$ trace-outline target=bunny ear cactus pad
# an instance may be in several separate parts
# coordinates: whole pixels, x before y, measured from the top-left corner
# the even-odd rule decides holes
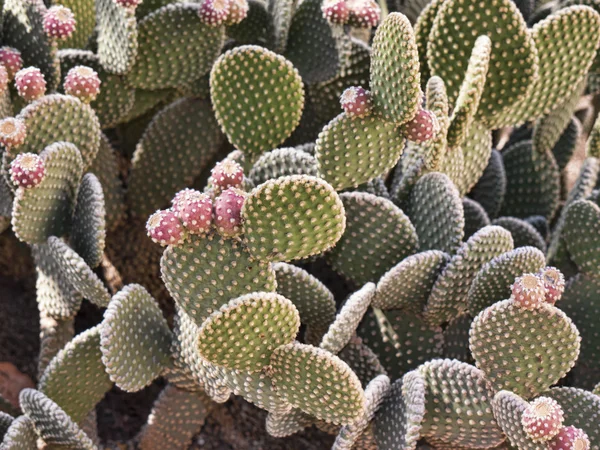
[[[333,186],[338,191],[348,188],[357,186],[384,174],[395,166],[402,153],[405,141],[396,124],[386,122],[374,115],[354,118],[342,113],[326,125],[320,133],[316,142],[315,154],[321,176]]]
[[[294,175],[271,180],[259,186],[246,199],[242,210],[243,230],[248,249],[254,257],[268,261],[289,261],[319,254],[329,249],[337,243],[344,232],[346,225],[344,206],[340,198],[330,185],[319,178],[301,175]]]
[[[418,238],[415,229],[406,215],[389,200],[371,194],[360,192],[348,192],[340,195],[346,214],[346,230],[338,243],[328,255],[328,260],[335,271],[359,285],[370,281],[375,282],[388,270],[398,262],[417,251]]]
[[[482,94],[477,117],[491,127],[497,117],[518,100],[526,95],[537,74],[537,56],[535,44],[519,11],[511,0],[479,0],[475,2],[471,0],[448,0],[441,5],[436,17],[429,38],[427,58],[431,72],[441,77],[446,84],[450,102],[455,103],[459,95],[459,90],[468,66],[469,58],[477,38],[486,34],[493,44],[485,86]]]
[[[275,273],[270,263],[261,259],[255,259],[238,240],[223,238],[215,233],[204,236],[191,235],[180,247],[168,246],[161,260],[161,268],[162,278],[170,294],[189,316],[199,325],[210,315],[231,299],[254,292],[273,292],[276,287]]]
[[[421,101],[419,58],[414,32],[408,19],[400,13],[390,13],[378,27],[373,40],[371,66],[371,77],[370,84],[375,109],[386,121],[401,125],[411,120],[417,112]]]
[[[0,411],[0,440],[2,440],[7,431],[14,420],[14,418],[8,414]]]
[[[570,205],[566,211],[565,224],[562,231],[562,234],[572,259],[577,265],[579,269],[583,272],[600,275],[600,207],[594,203],[588,200],[578,200]]]
[[[95,2],[96,8],[97,52],[100,62],[107,72],[120,75],[125,74],[131,70],[137,55],[138,45],[138,33],[134,9],[124,7],[113,0],[99,0]]]
[[[289,343],[296,337],[300,326],[300,317],[298,312],[291,301],[280,295],[273,293],[252,293],[234,299],[209,316],[200,328],[198,339],[198,348],[200,356],[213,363],[227,368],[251,372],[258,372],[268,365],[273,350],[281,345]]]
[[[523,220],[512,217],[501,217],[494,220],[491,224],[500,226],[510,231],[513,238],[515,248],[528,246],[532,246],[537,248],[544,252],[546,251],[546,244],[544,239],[534,226]]]
[[[522,418],[523,414],[529,405],[529,403],[515,393],[505,390],[501,390],[495,394],[492,404],[494,415],[498,424],[505,434],[512,445],[516,448],[524,450],[538,450],[548,448],[542,444],[533,442],[526,432],[522,424]]]
[[[302,80],[293,65],[283,57],[258,46],[241,46],[227,52],[220,57],[213,66],[210,76],[210,91],[216,117],[221,127],[233,145],[244,153],[252,162],[265,151],[275,148],[285,140],[299,124],[304,104],[304,90]]]
[[[49,236],[61,236],[68,232],[71,225],[71,217],[75,204],[75,199],[83,169],[83,164],[80,152],[73,144],[62,142],[58,142],[47,147],[40,155],[44,161],[46,173],[41,183],[33,189],[18,188],[14,202],[12,222],[14,233],[19,239],[30,244],[39,243],[44,243]]]
[[[497,425],[493,415],[491,402],[493,398],[494,392],[488,384],[482,371],[468,364],[454,360],[445,360],[437,359],[424,364],[418,369],[423,376],[426,388],[426,414],[421,430],[421,436],[434,445],[444,445],[461,446],[469,448],[492,448],[502,443],[505,439],[504,433]]]
[[[142,286],[133,284],[127,286],[114,296],[105,312],[103,321],[101,325],[101,344],[102,360],[111,379],[118,387],[128,392],[134,392],[142,389],[148,385],[162,372],[169,362],[172,335],[159,307],[152,297]]]
[[[13,420],[3,438],[1,446],[2,450],[25,450],[37,448],[37,443],[38,437],[36,433],[32,422],[30,418],[24,415],[22,415]]]
[[[428,81],[431,77],[427,60],[427,48],[429,40],[429,36],[438,12],[445,0],[428,0],[426,5],[417,18],[414,28],[415,37],[419,55],[421,80],[423,84]]]
[[[198,13],[200,5],[187,3],[175,3],[163,7],[144,18],[139,24],[138,33],[138,54],[132,69],[127,75],[127,83],[138,89],[161,89],[178,86],[194,81],[209,72],[220,51],[224,36],[224,28],[204,24]]]
[[[339,425],[347,425],[359,418],[364,411],[365,396],[359,380],[349,367],[337,357],[322,349],[298,343],[293,343],[276,348],[271,357],[271,367],[270,371],[274,386],[283,399],[294,406],[322,420]]]
[[[78,335],[71,341],[53,358],[40,379],[38,389],[56,403],[77,423],[81,423],[86,416],[112,387],[112,383],[104,368],[100,346],[100,326],[96,326]]]
[[[85,48],[95,30],[96,25],[95,4],[95,0],[61,0],[60,5],[69,8],[75,17],[76,24],[75,29],[71,35],[63,40],[59,41],[59,47],[72,49]]]
[[[314,156],[302,150],[295,148],[281,148],[264,153],[254,164],[248,176],[253,181],[255,185],[261,184],[271,179],[292,175],[303,175],[318,176],[318,168],[317,161]]]
[[[479,179],[469,192],[469,197],[478,202],[486,211],[489,217],[493,218],[497,216],[502,206],[506,190],[507,180],[501,153],[493,149],[491,152],[488,162]]]
[[[580,335],[574,324],[562,311],[547,303],[542,303],[537,309],[529,310],[520,307],[512,300],[503,300],[482,311],[473,321],[470,333],[470,349],[478,367],[485,372],[487,378],[496,390],[507,389],[528,399],[538,395],[563,377],[574,365],[580,350]]]
[[[477,183],[480,179],[486,168],[492,151],[492,133],[487,127],[480,122],[472,122],[470,127],[466,132],[466,138],[461,147],[463,154],[463,171],[460,181],[457,186],[461,195],[466,195]]]

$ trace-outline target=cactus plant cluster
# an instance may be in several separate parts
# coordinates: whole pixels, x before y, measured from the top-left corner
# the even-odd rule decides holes
[[[266,412],[261,431],[290,441],[311,427],[323,431],[313,448],[352,449],[600,449],[600,117],[600,3],[596,0],[379,0],[198,0],[176,2],[143,0],[4,0],[0,20],[0,226],[3,236],[21,243],[23,256],[2,253],[1,258],[15,263],[31,256],[41,331],[35,388],[22,389],[17,405],[0,398],[0,449],[189,449],[213,409],[236,396]],[[99,439],[96,407],[111,389],[134,394],[159,381],[163,387],[144,426],[128,441]],[[75,321],[86,299],[102,313],[96,322],[75,334]]]

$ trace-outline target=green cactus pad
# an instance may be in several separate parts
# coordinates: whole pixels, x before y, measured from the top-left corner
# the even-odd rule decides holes
[[[424,322],[420,316],[403,310],[390,310],[382,311],[375,308],[367,314],[358,331],[358,334],[377,356],[391,378],[396,379],[433,357],[438,357],[442,355],[443,337],[441,327],[430,326]]]
[[[425,305],[435,281],[442,270],[450,260],[450,256],[443,252],[436,250],[431,250],[412,255],[404,259],[383,275],[377,284],[377,290],[376,295],[372,302],[373,307],[384,309],[406,309],[416,313],[420,312]]]
[[[496,150],[492,150],[488,163],[477,183],[469,192],[469,196],[480,204],[486,211],[489,217],[494,218],[499,214],[505,196],[507,180],[503,160],[501,153]]]
[[[23,415],[16,418],[11,424],[3,438],[1,446],[2,450],[28,450],[37,448],[37,438],[32,420],[28,417]]]
[[[293,343],[276,348],[271,357],[271,376],[276,390],[284,400],[307,413],[333,424],[346,425],[359,418],[364,411],[365,396],[359,380],[349,367],[339,358],[322,349],[298,343]]]
[[[422,156],[425,158],[426,166],[429,170],[439,170],[442,162],[448,154],[447,138],[447,134],[450,123],[448,98],[444,81],[435,75],[428,80],[426,90],[426,106],[437,118],[439,129],[436,135],[427,143],[422,146]],[[460,150],[452,153],[461,154]]]
[[[88,169],[98,152],[100,137],[100,128],[98,120],[92,108],[74,97],[57,94],[53,94],[42,97],[24,108],[17,117],[24,122],[27,130],[27,135],[23,144],[18,147],[18,153],[34,153],[39,154],[46,147],[61,140],[75,145],[81,154],[84,169]],[[15,158],[16,153],[10,155]]]
[[[452,149],[461,146],[466,138],[478,109],[483,92],[489,67],[492,48],[492,42],[488,36],[483,35],[476,40],[469,60],[464,79],[461,85],[449,125],[447,137],[448,147]]]
[[[274,39],[274,29],[273,18],[269,13],[266,2],[259,0],[248,0],[248,11],[245,19],[238,23],[226,27],[226,37],[234,40],[234,44],[230,41],[225,41],[224,48],[229,48],[240,45],[261,45],[269,48],[273,46],[272,42]]]
[[[534,40],[528,31],[527,26],[516,6],[509,0],[478,1],[464,0],[451,0],[443,3],[436,16],[429,38],[427,58],[431,72],[445,81],[451,103],[456,101],[475,41],[480,35],[487,35],[494,45],[491,53],[486,85],[483,91],[477,116],[492,128],[497,119],[514,103],[525,96],[535,78],[537,70],[537,58]]]
[[[307,325],[312,331],[318,335],[319,341],[327,330],[336,317],[336,306],[333,294],[318,279],[302,269],[296,266],[284,263],[277,263],[273,265],[276,277],[277,292],[292,302],[299,312],[301,323]]]
[[[396,164],[402,153],[405,141],[396,125],[392,123],[387,123],[373,115],[361,118],[352,118],[343,113],[327,124],[320,133],[316,143],[315,152],[321,176],[333,186],[337,191],[351,187],[355,187],[387,172]]]
[[[563,171],[571,159],[576,149],[577,144],[583,131],[581,122],[576,117],[572,117],[571,119],[553,147],[552,151],[561,172]]]
[[[480,230],[464,243],[442,272],[435,283],[425,308],[424,315],[426,321],[432,324],[440,324],[456,317],[467,308],[469,286],[483,266],[494,258],[513,249],[513,242],[509,231],[497,226],[487,226]]]
[[[334,269],[345,277],[360,285],[370,281],[375,282],[392,267],[400,261],[416,251],[418,239],[415,229],[406,215],[389,200],[368,193],[356,192],[340,194],[346,213],[346,230],[341,239],[328,256],[331,265]]]
[[[95,175],[101,184],[105,206],[105,218],[107,230],[112,231],[119,225],[124,218],[125,209],[123,185],[119,175],[119,169],[116,151],[112,147],[108,139],[105,135],[101,135],[100,147],[93,163],[89,170]]]
[[[128,392],[134,392],[142,389],[151,383],[164,369],[168,363],[170,353],[169,349],[172,337],[171,332],[156,302],[148,292],[140,285],[132,284],[127,286],[114,296],[104,314],[104,319],[101,325],[101,336],[100,345],[103,363],[110,378],[118,387]]]
[[[292,175],[303,175],[318,176],[318,169],[317,162],[314,156],[302,150],[295,148],[281,148],[264,153],[254,164],[248,175],[255,185],[259,185],[271,179]]]
[[[273,21],[275,39],[274,46],[275,50],[280,53],[284,52],[287,44],[292,18],[297,7],[297,0],[287,0],[283,1],[271,0],[268,3],[268,9]]]
[[[426,164],[424,158],[418,158],[413,165],[403,168],[401,164],[397,165],[395,170],[390,193],[390,198],[396,205],[405,210],[408,210],[408,204],[411,192],[413,187],[417,181],[423,174],[426,168]]]
[[[298,312],[291,301],[276,293],[255,293],[244,295],[230,301],[208,317],[200,328],[198,339],[198,349],[200,356],[210,362],[227,368],[250,372],[259,372],[268,365],[273,350],[279,346],[289,343],[296,337],[300,326],[300,317]],[[231,333],[238,333],[239,338],[234,337]]]
[[[15,235],[21,240],[30,244],[45,242],[48,237],[53,235],[62,236],[68,231],[71,225],[71,217],[75,204],[76,193],[82,173],[83,165],[80,152],[74,145],[63,142],[59,142],[48,147],[40,154],[45,164],[45,177],[39,185],[30,189],[19,188],[16,194],[13,207],[12,224]]]
[[[600,397],[586,390],[570,387],[556,387],[544,392],[544,396],[552,398],[558,402],[564,413],[564,426],[574,426],[583,430],[589,438],[592,450],[600,446],[600,430],[597,425],[600,421]]]
[[[15,419],[10,415],[1,411],[0,412],[0,440],[3,440],[4,436],[12,423]]]
[[[378,450],[394,450],[398,449],[415,450],[420,436],[421,425],[424,419],[426,402],[425,398],[426,390],[425,380],[418,369],[408,373],[401,379],[394,382],[391,387],[389,395],[383,402],[374,419],[373,426],[373,431]]]
[[[444,330],[443,335],[444,346],[443,351],[443,356],[446,358],[474,364],[474,361],[470,353],[469,344],[469,332],[472,321],[472,317],[468,314],[464,314],[448,323]]]
[[[291,61],[298,70],[304,81],[308,84],[326,81],[335,76],[339,68],[340,63],[337,41],[335,31],[325,19],[321,10],[321,0],[306,0],[299,5],[292,17],[284,56]]]
[[[371,78],[370,83],[375,111],[387,121],[401,125],[411,120],[417,113],[421,99],[419,63],[419,56],[414,32],[410,23],[406,17],[400,13],[389,13],[377,29],[373,41],[371,65]]]
[[[511,146],[502,152],[503,159],[507,180],[507,187],[500,215],[523,218],[535,215],[542,215],[548,219],[552,218],[558,205],[560,190],[560,178],[557,164],[551,152],[534,155],[531,141],[522,141]]]
[[[209,400],[204,394],[185,391],[172,385],[167,385],[161,392],[153,406],[146,424],[138,435],[139,448],[145,450],[174,448],[184,448],[190,444],[194,435],[201,429],[210,410]]]
[[[255,259],[238,240],[222,238],[214,232],[206,236],[190,236],[183,245],[175,247],[171,246],[166,249],[161,260],[161,268],[162,278],[170,294],[175,300],[195,321],[199,325],[212,313],[232,299],[253,292],[273,292],[276,286],[275,275],[272,267],[268,262]],[[218,267],[214,264],[218,261]]]
[[[58,55],[61,65],[61,74],[65,77],[70,69],[78,65],[83,65],[91,68],[96,71],[101,82],[100,91],[96,99],[90,103],[96,114],[100,123],[101,127],[105,129],[113,127],[124,120],[134,104],[135,98],[135,90],[126,85],[122,76],[112,74],[106,71],[101,64],[97,55],[90,51],[86,50],[79,50],[70,49],[58,51]]]
[[[272,436],[281,438],[290,436],[304,429],[312,424],[314,420],[310,416],[299,409],[293,408],[292,410],[286,413],[277,414],[273,413],[269,413],[267,417],[265,427],[267,432]]]
[[[33,66],[39,68],[45,79],[48,91],[56,90],[60,80],[60,69],[56,56],[56,49],[43,30],[43,18],[46,8],[41,0],[24,1],[20,0],[8,0],[3,3],[2,44],[20,50],[23,61],[23,67]]]
[[[541,450],[548,449],[546,445],[533,442],[524,429],[522,423],[522,416],[529,403],[515,393],[506,390],[502,390],[496,393],[492,402],[494,416],[498,424],[508,438],[508,441],[516,448],[524,450]]]
[[[520,247],[496,257],[482,267],[472,282],[468,292],[468,312],[474,316],[484,309],[499,301],[509,298],[511,294],[511,287],[517,277],[527,273],[536,273],[546,265],[545,255],[539,249],[532,247]]]
[[[336,355],[346,362],[359,379],[363,387],[366,387],[371,380],[377,376],[383,374],[387,374],[385,369],[374,352],[366,345],[360,337],[354,335],[343,349]]]
[[[340,198],[330,185],[318,178],[304,175],[294,175],[271,180],[261,185],[246,198],[242,209],[243,229],[246,244],[252,256],[268,261],[289,261],[319,254],[329,249],[337,243],[344,232],[346,221],[344,214],[344,206]]]
[[[286,59],[261,47],[253,46],[241,46],[227,52],[220,57],[213,66],[210,77],[210,90],[216,117],[221,127],[233,145],[245,153],[250,162],[258,158],[260,154],[276,147],[286,139],[299,124],[304,104],[304,92],[302,80],[293,65]]]
[[[419,240],[419,251],[440,250],[452,254],[460,247],[464,234],[464,214],[459,192],[447,176],[440,173],[431,173],[423,176],[416,182],[412,190],[409,203],[408,214],[415,227]]]
[[[100,264],[103,255],[105,244],[106,231],[105,212],[105,205],[102,186],[94,174],[88,173],[83,178],[80,184],[76,206],[73,216],[70,238],[70,242],[74,249],[85,261],[90,267],[95,268]]]
[[[84,259],[71,248],[61,239],[52,235],[48,240],[48,248],[57,265],[60,269],[64,276],[73,287],[87,299],[100,307],[106,307],[110,300],[110,294],[100,279],[87,264]]]
[[[463,172],[458,187],[460,194],[465,196],[477,184],[485,170],[489,161],[492,150],[492,132],[481,123],[476,121],[472,123],[467,132],[465,140],[462,145],[461,149],[463,153]]]
[[[596,204],[587,200],[578,200],[570,205],[565,213],[565,223],[562,234],[567,246],[571,258],[577,265],[580,271],[600,275],[600,207]]]
[[[334,354],[338,354],[349,342],[370,305],[375,296],[376,288],[375,284],[371,283],[366,283],[361,289],[351,295],[346,301],[325,335],[324,335],[320,344],[321,348]]]
[[[95,4],[94,0],[61,0],[59,4],[70,9],[75,16],[76,26],[74,31],[71,36],[59,42],[60,48],[77,49],[86,47],[95,30],[96,23],[95,8]]]
[[[136,88],[143,89],[161,89],[173,87],[192,82],[209,72],[220,51],[224,36],[223,28],[204,24],[199,17],[199,4],[186,3],[174,3],[163,7],[145,17],[138,25],[138,54],[131,71],[127,73],[127,83]]]
[[[424,364],[419,369],[425,381],[426,389],[426,410],[425,419],[422,425],[421,434],[430,443],[436,445],[444,445],[461,446],[469,448],[492,448],[502,443],[505,439],[504,434],[495,421],[491,404],[495,393],[488,384],[483,372],[471,365],[453,360],[447,360],[437,359]]]
[[[186,98],[174,102],[159,112],[148,126],[136,148],[133,158],[128,187],[128,200],[134,212],[141,217],[146,217],[157,209],[164,207],[178,191],[192,184],[193,180],[205,169],[216,154],[221,143],[221,136],[208,101]],[[164,152],[165,147],[169,149],[169,154],[167,159]]]
[[[75,423],[81,423],[90,411],[94,410],[95,406],[112,387],[112,383],[104,368],[100,346],[100,326],[96,326],[79,334],[62,349],[51,361],[44,372],[39,382],[38,389],[61,407],[71,418]]]
[[[515,248],[530,246],[537,248],[544,252],[546,251],[546,244],[544,239],[539,232],[529,223],[523,220],[512,217],[501,217],[494,220],[491,224],[500,226],[508,230],[511,234],[513,238]]]
[[[593,61],[600,36],[600,16],[591,8],[584,6],[573,6],[558,11],[536,24],[530,33],[539,57],[539,70],[537,79],[528,79],[529,88],[528,94],[512,104],[494,123],[495,128],[505,125],[517,124],[534,119],[548,113],[559,105],[577,89]],[[563,68],[557,73],[557,67]]]
[[[38,363],[38,374],[43,374],[46,368],[50,362],[67,343],[70,342],[74,335],[74,318],[58,319],[51,316],[44,310],[42,305],[40,305],[40,349]]]
[[[470,333],[470,348],[478,367],[483,370],[493,387],[498,390],[507,389],[528,399],[542,392],[562,378],[573,366],[579,354],[580,344],[580,336],[574,324],[562,311],[547,303],[542,304],[533,311],[518,307],[513,300],[503,300],[484,310],[474,319]],[[501,340],[504,345],[497,345]]]
[[[491,224],[491,222],[486,212],[480,204],[475,201],[470,199],[467,197],[463,197],[462,201],[465,221],[465,235],[464,239],[468,239],[479,230]]]
[[[441,6],[445,0],[428,0],[427,4],[418,16],[414,28],[415,37],[419,55],[420,65],[421,81],[424,85],[430,79],[431,75],[427,59],[427,48],[431,31],[437,14]]]
[[[122,75],[130,71],[136,58],[138,50],[138,32],[134,9],[123,7],[112,0],[99,0],[95,2],[96,8],[97,53],[100,62],[107,72]]]

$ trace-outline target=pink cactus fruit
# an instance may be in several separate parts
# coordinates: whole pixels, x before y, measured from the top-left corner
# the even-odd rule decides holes
[[[172,208],[176,215],[181,221],[183,225],[190,234],[202,234],[209,231],[212,223],[212,214],[213,204],[209,195],[192,189],[184,189],[176,194],[172,202]]]
[[[211,172],[211,184],[214,186],[224,190],[231,187],[239,187],[242,185],[244,177],[244,172],[242,166],[234,160],[226,159],[215,165]]]
[[[23,65],[23,61],[20,52],[16,49],[8,46],[0,47],[0,62],[5,68],[8,74],[9,81],[13,80],[17,72],[22,69]]]
[[[172,210],[168,209],[169,210],[160,210],[151,215],[146,224],[146,227],[148,235],[154,242],[163,246],[172,245],[178,245],[182,244],[186,236],[186,232],[178,217],[176,215]]]
[[[524,430],[533,442],[544,442],[549,440],[556,436],[562,428],[564,417],[562,409],[558,403],[554,399],[547,397],[539,397],[531,402],[525,410],[521,418],[521,422]]]
[[[204,0],[199,9],[198,13],[202,22],[208,25],[215,26],[219,26],[223,24],[229,16],[230,6],[230,0]]]
[[[224,191],[216,198],[214,206],[214,221],[219,233],[224,236],[235,236],[241,234],[241,212],[246,196],[245,192],[235,188],[229,188]]]
[[[20,146],[24,141],[26,137],[26,126],[22,120],[14,118],[7,118],[0,121],[0,143],[8,149]]]
[[[375,27],[379,24],[381,16],[381,10],[378,4],[373,0],[348,0],[347,5],[349,9],[349,25],[360,28],[370,28]]]
[[[15,76],[15,84],[19,95],[26,101],[31,102],[43,96],[46,91],[46,82],[44,76],[38,68],[33,67],[29,67],[20,70]]]
[[[43,27],[44,31],[48,37],[60,40],[63,40],[69,38],[75,30],[76,26],[75,16],[69,8],[60,5],[56,5],[49,8],[46,12],[43,19]]]
[[[64,85],[64,90],[66,94],[79,98],[82,102],[89,103],[94,100],[95,100],[100,90],[101,81],[96,71],[95,71],[89,67],[80,65],[70,69],[65,78]]]
[[[17,156],[10,165],[10,176],[12,181],[15,186],[27,189],[38,186],[43,181],[45,174],[45,165],[43,159],[38,155],[31,153],[22,153]]]
[[[4,66],[0,64],[0,95],[4,94],[6,91],[8,87],[9,79],[8,72]]]
[[[340,102],[343,109],[346,114],[351,117],[363,117],[368,115],[372,109],[371,93],[360,86],[354,86],[346,89],[342,94],[340,98]]]
[[[322,11],[323,15],[330,23],[340,25],[346,25],[349,21],[350,15],[350,11],[346,2],[346,0],[324,0],[322,7]]]
[[[548,450],[590,450],[590,440],[586,433],[581,429],[571,426],[565,426],[558,433],[549,443]]]
[[[549,266],[542,269],[538,275],[543,282],[546,290],[546,294],[545,301],[551,304],[555,304],[561,297],[565,288],[565,280],[563,274],[558,269]]]
[[[439,129],[439,125],[436,116],[431,111],[424,109],[420,109],[412,120],[404,124],[402,129],[407,139],[416,143],[422,143],[431,140],[435,135]]]
[[[244,20],[248,16],[249,6],[247,0],[230,0],[229,14],[224,24],[229,26],[238,24]]]
[[[517,278],[512,286],[512,293],[511,297],[519,307],[530,310],[536,309],[538,307],[544,302],[546,294],[543,281],[534,274],[526,274],[518,278]]]

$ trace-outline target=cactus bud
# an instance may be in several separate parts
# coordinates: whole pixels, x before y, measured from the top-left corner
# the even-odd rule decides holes
[[[223,190],[232,187],[240,187],[243,182],[244,174],[243,169],[240,164],[232,160],[227,159],[218,163],[217,163],[211,172],[211,184]]]
[[[79,98],[83,102],[88,103],[95,100],[100,90],[100,86],[101,82],[96,71],[86,66],[75,66],[68,72],[64,82],[64,90],[66,94]]]
[[[437,132],[439,126],[436,117],[430,110],[420,109],[413,119],[403,125],[402,129],[407,139],[416,143],[422,143],[431,140]]]
[[[561,297],[565,288],[565,280],[563,274],[557,269],[553,267],[546,267],[540,271],[539,276],[543,283],[546,290],[546,294],[545,301],[551,304],[555,304]]]
[[[184,189],[176,194],[172,202],[173,210],[189,233],[196,234],[203,234],[210,230],[212,219],[212,211],[213,205],[210,196],[204,193],[191,189]]]
[[[13,80],[15,75],[18,71],[22,69],[23,65],[23,61],[20,52],[16,49],[8,46],[4,46],[0,48],[0,63],[6,68],[8,75],[9,80]]]
[[[354,86],[346,89],[341,95],[340,100],[341,105],[347,115],[351,117],[363,117],[369,114],[372,108],[371,97],[370,92],[359,86]]]
[[[224,236],[234,236],[240,234],[241,230],[241,212],[246,196],[245,192],[235,188],[229,188],[223,192],[216,198],[214,208],[214,219],[219,233]]]
[[[27,189],[37,186],[41,183],[45,175],[45,165],[40,156],[32,153],[24,153],[18,155],[13,161],[10,166],[10,174],[12,182],[15,186]]]
[[[7,118],[0,121],[0,143],[8,149],[20,146],[24,141],[26,137],[26,126],[21,120],[13,118]]]
[[[586,433],[582,430],[573,426],[568,426],[562,428],[556,436],[549,442],[549,450],[590,450],[590,442]]]
[[[63,6],[57,5],[49,8],[45,14],[43,20],[43,27],[44,31],[48,37],[63,40],[69,38],[75,30],[76,22],[74,15],[70,9]]]
[[[200,18],[206,25],[219,26],[223,24],[229,16],[230,6],[230,0],[204,0],[201,5],[198,13],[199,13]]]
[[[148,235],[154,242],[163,246],[172,245],[177,245],[182,244],[186,236],[186,233],[179,219],[172,210],[159,210],[150,216],[146,224],[146,227]]]
[[[372,28],[377,26],[380,22],[381,12],[380,8],[374,0],[348,0],[347,4],[349,9],[349,25],[360,28]]]
[[[521,419],[523,428],[529,437],[535,442],[541,442],[548,441],[558,434],[562,427],[564,418],[563,412],[561,407],[554,399],[546,397],[539,397],[530,403],[523,413]]]
[[[46,82],[44,76],[39,69],[32,67],[28,67],[17,72],[15,76],[15,84],[19,95],[26,101],[30,102],[36,100],[44,95],[46,90]]]
[[[516,302],[518,306],[528,310],[536,309],[545,299],[546,293],[542,280],[533,274],[526,274],[514,280],[516,281],[512,286],[512,294],[511,298]]]
[[[249,10],[249,6],[246,0],[230,0],[229,14],[228,15],[225,24],[229,26],[237,24],[243,21],[247,16]]]
[[[344,25],[348,23],[350,16],[350,11],[346,2],[346,0],[326,0],[322,6],[322,13],[326,20],[333,24]]]

